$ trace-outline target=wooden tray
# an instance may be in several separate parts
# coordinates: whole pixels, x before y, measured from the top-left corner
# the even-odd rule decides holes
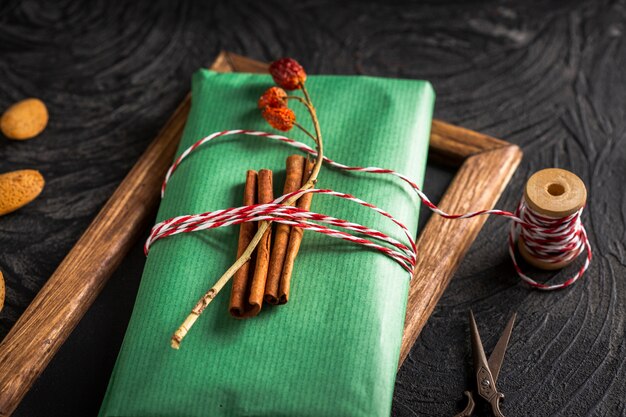
[[[175,154],[190,108],[190,97],[187,96],[102,209],[2,342],[0,346],[0,417],[9,416],[80,320],[131,247],[151,224],[158,202],[161,182]],[[453,212],[493,208],[523,155],[518,147],[507,142],[439,121],[434,119],[432,126],[429,157],[460,168],[439,204],[444,211]],[[449,221],[437,216],[432,216],[421,233],[417,243],[419,253],[415,276],[411,281],[400,361],[403,362],[463,257],[487,219],[483,216],[460,221]],[[211,66],[213,70],[225,72],[267,72],[266,64],[223,51]]]

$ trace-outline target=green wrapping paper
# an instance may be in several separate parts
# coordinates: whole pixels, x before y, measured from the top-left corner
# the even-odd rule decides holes
[[[235,260],[238,226],[175,236],[156,242],[148,257],[134,309],[100,412],[100,416],[330,416],[389,416],[404,322],[409,276],[396,262],[378,252],[312,232],[306,232],[295,267],[289,304],[281,306],[265,306],[258,317],[239,321],[228,314],[230,283],[199,318],[177,352],[170,347],[170,337],[197,300]],[[306,83],[318,110],[327,156],[347,165],[376,166],[397,170],[422,183],[435,93],[428,82],[420,81],[348,76],[310,76]],[[156,220],[241,205],[246,169],[273,169],[276,196],[282,191],[285,158],[299,151],[273,140],[244,136],[230,136],[214,140],[187,158],[171,179]],[[270,76],[254,74],[223,74],[201,69],[192,80],[192,107],[178,153],[209,133],[236,128],[271,131],[256,108],[256,100],[272,83]],[[359,173],[348,173],[325,167],[320,172],[318,187],[350,193],[389,211],[412,230],[416,230],[420,203],[409,187],[392,177]],[[405,242],[402,232],[387,219],[363,207],[331,196],[314,196],[312,210],[373,227]],[[297,102],[291,103],[303,125],[311,126],[306,113]],[[307,137],[295,129],[287,135],[311,145]]]

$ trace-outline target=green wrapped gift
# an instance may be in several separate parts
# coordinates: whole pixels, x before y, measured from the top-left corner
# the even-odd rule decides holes
[[[131,320],[100,411],[100,416],[333,416],[389,416],[404,322],[409,276],[396,262],[378,252],[312,232],[306,232],[293,275],[290,303],[280,306],[265,306],[257,318],[237,321],[228,314],[230,283],[205,311],[176,352],[170,346],[170,337],[197,300],[235,260],[238,226],[169,237],[155,243],[149,254]],[[421,81],[349,76],[310,76],[306,84],[318,111],[327,157],[348,165],[373,166],[395,169],[422,183],[425,166],[434,99],[431,84]],[[184,161],[170,181],[156,220],[240,205],[246,170],[266,168],[275,171],[275,195],[282,190],[285,158],[298,151],[276,141],[248,136],[227,136],[206,144]],[[232,129],[269,130],[256,107],[257,98],[273,83],[269,75],[218,73],[202,69],[194,75],[192,85],[192,107],[179,150],[179,154],[197,140],[213,132]],[[363,173],[345,173],[324,166],[317,186],[353,194],[390,212],[412,230],[416,230],[420,202],[409,187],[394,178]],[[314,197],[311,210],[376,228],[404,242],[403,234],[392,222],[366,208],[333,197],[320,195]],[[291,103],[301,123],[310,127],[307,115],[298,103]],[[287,135],[313,145],[302,132],[294,130]]]

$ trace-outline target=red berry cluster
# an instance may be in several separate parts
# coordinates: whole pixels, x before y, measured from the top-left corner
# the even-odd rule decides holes
[[[272,63],[268,69],[278,87],[274,86],[265,91],[258,101],[258,106],[262,111],[262,115],[267,122],[277,130],[286,131],[290,130],[294,126],[296,119],[295,113],[287,106],[287,94],[285,90],[293,90],[302,88],[306,79],[306,74],[302,66],[296,60],[289,58],[282,58]]]
[[[301,65],[295,60],[291,58],[282,58],[270,64],[269,71],[277,85],[287,90],[293,90],[300,89],[306,80],[306,73]]]
[[[262,115],[267,122],[273,127],[278,130],[283,131],[289,131],[293,126],[296,120],[295,113],[290,109],[286,107],[267,107],[263,110]]]
[[[286,98],[287,94],[282,88],[278,87],[271,87],[265,91],[263,95],[259,98],[258,102],[258,106],[260,109],[264,109],[267,107],[272,107],[276,108],[281,107],[287,107]]]

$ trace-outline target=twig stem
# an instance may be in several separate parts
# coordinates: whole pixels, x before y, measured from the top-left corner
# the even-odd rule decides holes
[[[203,296],[198,301],[187,317],[171,337],[171,347],[175,349],[180,349],[180,344],[200,315],[223,288],[239,268],[249,261],[253,252],[257,246],[265,232],[270,226],[271,222],[264,221],[259,224],[258,230],[248,246],[237,260],[231,266]],[[315,141],[318,156],[311,174],[306,182],[300,187],[299,191],[303,191],[314,187],[323,161],[323,145],[321,132],[316,112],[304,83],[300,85],[304,95],[304,99],[297,96],[289,96],[290,99],[296,99],[300,102],[305,105],[312,119],[315,131],[315,137],[298,123],[296,126]],[[285,205],[292,205],[301,195],[296,195],[282,203]]]

